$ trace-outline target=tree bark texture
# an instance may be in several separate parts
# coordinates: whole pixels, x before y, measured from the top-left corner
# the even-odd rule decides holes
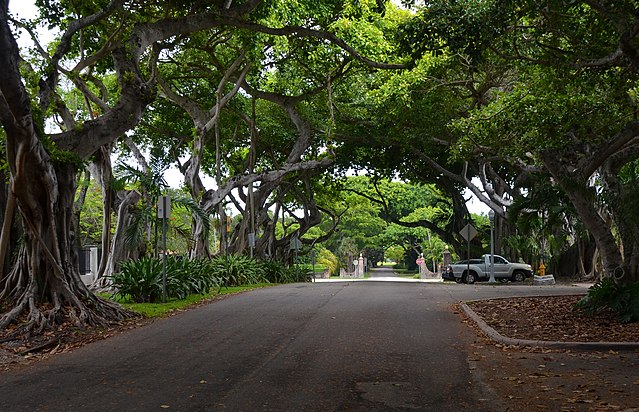
[[[126,193],[118,206],[117,221],[115,232],[110,247],[111,251],[106,266],[105,277],[108,277],[119,270],[119,263],[128,258],[136,257],[131,254],[136,252],[126,247],[127,243],[125,239],[126,235],[126,229],[131,225],[133,210],[138,202],[142,199],[142,195],[138,192],[134,190]]]
[[[629,225],[623,222],[623,216],[615,215],[613,210],[613,218],[620,233],[621,241],[626,241],[625,245],[617,242],[611,226],[606,223],[597,209],[594,189],[587,184],[589,176],[581,176],[578,170],[570,170],[570,164],[561,160],[562,152],[554,151],[553,153],[547,152],[543,154],[542,160],[545,166],[567,195],[585,226],[589,231],[597,246],[603,266],[604,276],[612,277],[619,283],[637,282],[637,264],[635,255],[637,242],[633,234],[628,234],[626,229]],[[619,198],[620,194],[614,192],[618,190],[609,186],[610,198],[614,200]],[[624,251],[630,250],[628,254],[624,258]],[[605,179],[605,174],[601,176]]]
[[[79,326],[90,324],[106,324],[110,320],[123,318],[129,314],[115,304],[101,300],[92,294],[81,281],[77,267],[77,257],[74,247],[73,212],[77,167],[72,163],[51,158],[34,127],[29,96],[26,92],[18,68],[18,47],[7,23],[7,3],[2,1],[0,13],[0,65],[3,69],[0,73],[0,116],[6,132],[6,151],[12,179],[12,188],[20,213],[25,231],[25,242],[11,273],[3,279],[0,298],[14,303],[14,308],[0,317],[0,330],[23,314],[27,314],[26,330],[41,331],[68,318]],[[44,301],[50,303],[52,308],[43,309],[41,305]]]

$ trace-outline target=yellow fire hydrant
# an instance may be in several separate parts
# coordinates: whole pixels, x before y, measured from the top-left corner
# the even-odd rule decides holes
[[[545,270],[546,268],[543,262],[539,266],[538,271],[540,276],[545,276]]]

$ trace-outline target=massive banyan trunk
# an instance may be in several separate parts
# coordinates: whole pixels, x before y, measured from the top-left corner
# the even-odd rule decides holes
[[[17,46],[6,21],[7,3],[2,1],[0,14],[0,61],[4,69],[0,72],[0,118],[6,133],[6,151],[9,169],[11,173],[10,188],[16,200],[25,234],[25,238],[10,274],[3,279],[0,288],[0,299],[11,304],[12,309],[0,318],[0,330],[26,313],[27,320],[23,325],[29,331],[40,331],[65,319],[71,320],[79,326],[104,323],[125,317],[129,314],[116,304],[102,300],[91,293],[80,279],[73,239],[73,206],[76,183],[77,167],[68,158],[53,159],[46,150],[34,126],[30,102],[19,73]]]
[[[632,283],[639,282],[639,216],[636,205],[636,195],[637,191],[634,182],[624,183],[620,177],[620,168],[626,163],[614,156],[603,165],[600,178],[605,188],[608,199],[608,207],[614,220],[619,240],[622,261],[615,271],[614,276],[619,283]]]
[[[144,246],[139,246],[127,244],[126,238],[127,234],[127,230],[133,223],[136,206],[143,197],[137,190],[119,191],[116,196],[117,217],[115,231],[109,245],[105,245],[109,252],[104,264],[105,268],[102,276],[98,278],[89,286],[92,291],[96,292],[113,293],[112,275],[120,270],[120,266],[121,262],[131,259],[138,259],[144,254],[145,250]]]
[[[551,265],[549,273],[554,273],[560,276],[572,276],[576,275],[581,279],[593,279],[595,276],[594,269],[595,271],[594,259],[596,255],[596,246],[594,240],[589,236],[583,236],[577,238],[574,244],[561,254]]]
[[[130,258],[137,258],[135,251],[128,247],[125,240],[127,227],[131,225],[133,217],[133,210],[136,204],[142,199],[142,195],[138,192],[134,190],[119,194],[122,198],[118,207],[118,211],[117,222],[115,231],[110,248],[111,252],[107,261],[105,275],[108,277],[119,270],[119,263]]]
[[[4,279],[1,299],[13,302],[13,309],[0,318],[0,330],[23,314],[27,314],[26,329],[38,332],[65,319],[73,320],[78,326],[106,324],[113,320],[126,318],[129,314],[118,305],[101,299],[90,292],[81,280],[77,264],[77,254],[73,245],[75,236],[72,224],[76,169],[73,164],[57,164],[54,170],[45,151],[37,146],[27,151],[21,143],[17,149],[18,154],[12,189],[17,197],[26,234],[26,239],[10,274]]]
[[[620,186],[617,177],[618,167],[611,167],[610,163],[615,161],[613,157],[606,163],[600,176],[606,187],[608,199],[611,204],[609,210],[615,223],[616,229],[619,233],[620,243],[616,238],[612,228],[604,221],[596,207],[596,196],[593,188],[589,187],[587,181],[590,174],[586,173],[579,174],[580,170],[570,171],[567,165],[562,164],[558,159],[561,154],[546,152],[543,157],[543,163],[566,193],[582,221],[592,236],[595,242],[602,261],[604,276],[611,277],[621,284],[633,283],[639,281],[639,242],[634,231],[638,229],[632,221],[626,221],[629,217],[625,209],[628,199],[624,199],[624,188]]]
[[[190,259],[211,258],[211,252],[209,246],[209,241],[207,228],[209,223],[204,220],[204,218],[196,213],[193,215],[192,222],[192,243],[189,252]],[[193,177],[187,173],[185,180],[186,181],[189,188],[194,199],[198,198],[201,193],[205,192],[201,200],[201,205],[206,203],[205,197],[210,193],[204,191],[204,187],[199,176]],[[206,215],[212,212],[209,210],[205,210]]]

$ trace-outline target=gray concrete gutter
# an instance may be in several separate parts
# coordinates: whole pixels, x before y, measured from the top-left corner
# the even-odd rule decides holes
[[[639,350],[639,342],[571,342],[549,341],[518,339],[503,336],[490,326],[466,304],[462,302],[460,305],[462,309],[480,328],[488,337],[495,341],[506,345],[521,346],[527,346],[558,349],[565,349],[587,351],[632,351]]]

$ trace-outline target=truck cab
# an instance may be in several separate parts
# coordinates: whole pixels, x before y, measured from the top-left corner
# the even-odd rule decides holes
[[[491,258],[491,254],[485,254],[479,259],[462,260],[455,263],[444,268],[443,278],[446,279],[454,280],[458,283],[467,283],[471,284],[477,281],[490,279]],[[494,255],[494,273],[495,279],[505,281],[523,281],[527,278],[532,276],[533,271],[531,266],[527,264],[510,262],[502,256]]]

